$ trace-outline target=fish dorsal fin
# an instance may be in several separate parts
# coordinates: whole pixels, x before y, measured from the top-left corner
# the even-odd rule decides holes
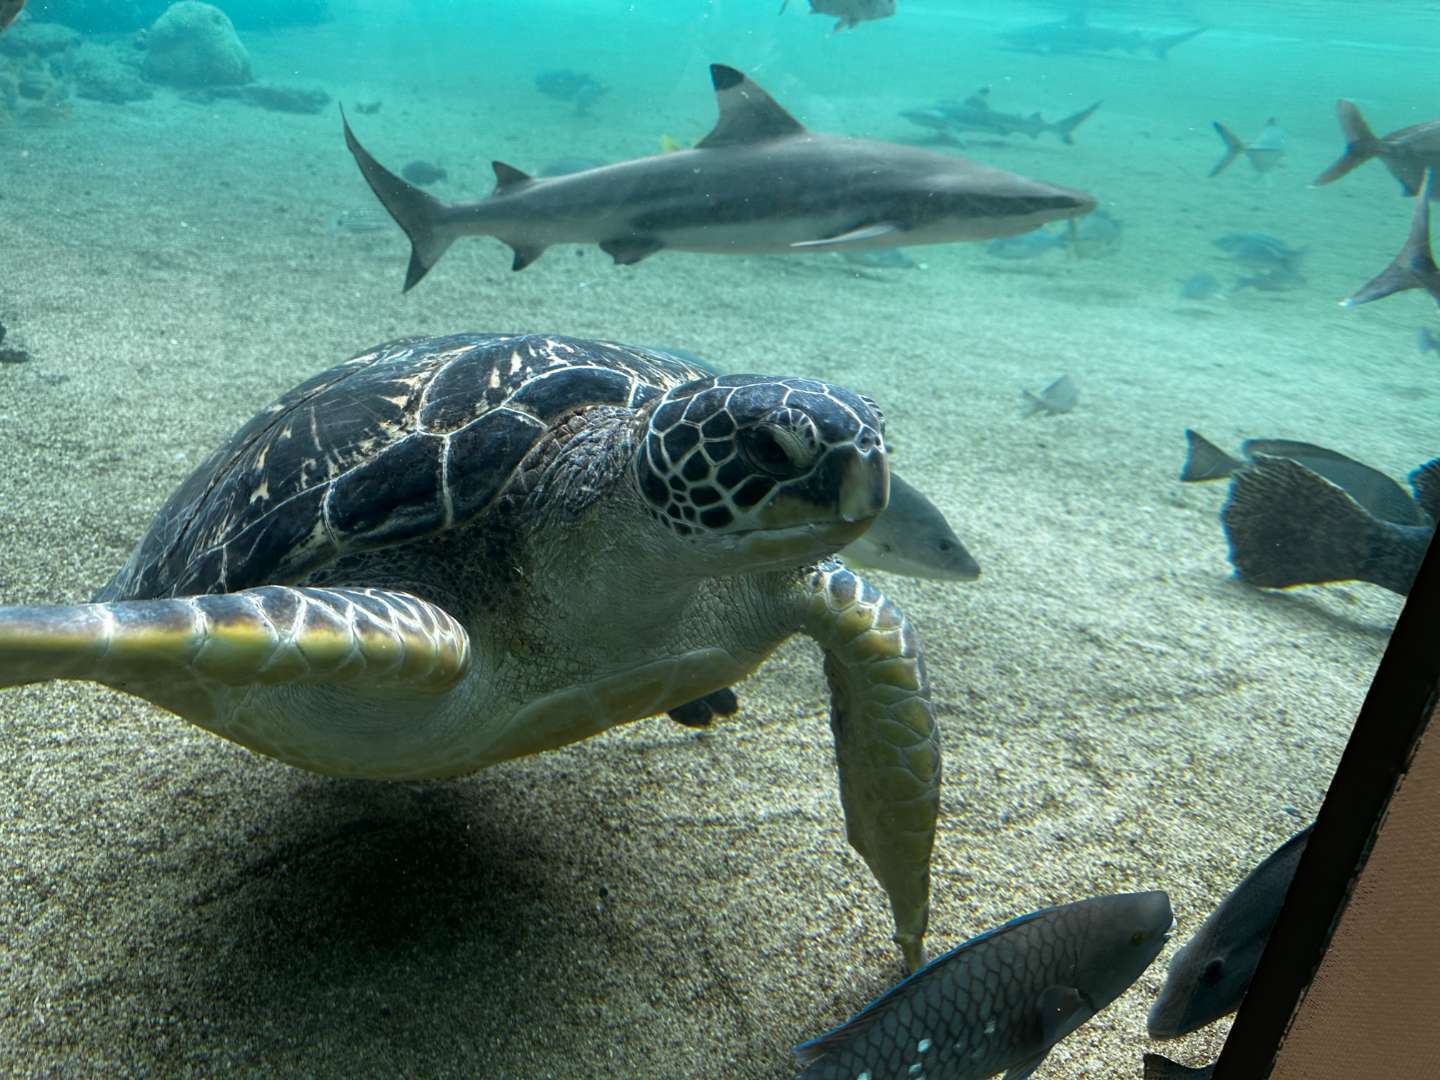
[[[502,194],[511,192],[532,182],[533,178],[519,169],[499,161],[493,161],[492,166],[496,176],[495,194]]]
[[[719,117],[715,127],[695,147],[703,149],[752,143],[803,133],[806,129],[759,86],[737,69],[714,63],[711,67],[712,80],[718,99]]]

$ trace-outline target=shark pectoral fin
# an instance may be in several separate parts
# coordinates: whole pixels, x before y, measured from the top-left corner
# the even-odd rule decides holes
[[[664,246],[662,242],[650,237],[623,237],[617,239],[602,241],[599,245],[602,251],[611,256],[617,265],[632,265],[661,250]]]
[[[902,231],[895,223],[884,222],[859,227],[837,235],[816,240],[795,242],[789,246],[799,249],[832,249],[865,242],[894,235]]]
[[[544,245],[539,245],[505,241],[512,249],[513,253],[512,266],[512,271],[518,271],[522,270],[535,261],[543,254],[546,249]]]
[[[496,176],[496,183],[495,194],[503,194],[512,192],[533,182],[533,178],[521,170],[500,161],[492,161],[492,167]]]

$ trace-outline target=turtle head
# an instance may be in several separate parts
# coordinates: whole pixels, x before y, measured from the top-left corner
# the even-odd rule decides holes
[[[669,390],[644,415],[644,430],[633,460],[637,487],[654,515],[689,546],[705,549],[708,572],[723,573],[804,564],[834,552],[862,535],[888,502],[889,472],[882,416],[874,402],[848,390],[812,380],[751,375],[729,375],[695,381]]]

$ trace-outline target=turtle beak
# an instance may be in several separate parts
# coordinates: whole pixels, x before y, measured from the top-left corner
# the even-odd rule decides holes
[[[888,456],[882,448],[877,446],[865,451],[850,449],[839,467],[839,496],[838,507],[841,520],[847,523],[868,521],[879,515],[888,504],[889,492]]]

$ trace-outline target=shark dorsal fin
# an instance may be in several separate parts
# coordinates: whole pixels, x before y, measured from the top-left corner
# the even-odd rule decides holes
[[[496,184],[495,193],[499,194],[514,190],[532,182],[532,177],[520,170],[503,162],[493,160],[492,164],[496,177]]]
[[[738,70],[724,65],[712,64],[711,74],[719,105],[719,118],[714,128],[695,147],[703,149],[757,142],[801,133],[806,129],[759,86]]]

